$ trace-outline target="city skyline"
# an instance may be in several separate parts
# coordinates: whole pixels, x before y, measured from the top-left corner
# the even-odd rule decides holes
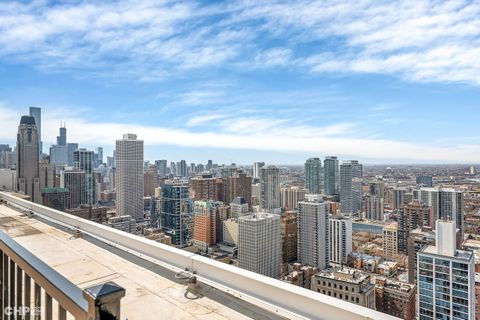
[[[211,157],[220,162],[250,163],[261,161],[272,164],[300,164],[309,157],[336,155],[341,159],[357,159],[364,163],[480,163],[479,135],[476,131],[476,105],[471,101],[480,101],[477,37],[480,31],[470,27],[479,22],[480,9],[473,3],[398,2],[394,3],[303,2],[277,3],[216,2],[152,3],[143,1],[127,2],[117,6],[109,2],[25,3],[8,1],[0,10],[0,15],[12,23],[0,24],[0,122],[4,124],[0,139],[13,145],[18,118],[27,113],[29,106],[42,107],[42,138],[45,152],[54,140],[60,121],[65,121],[72,141],[90,149],[100,145],[105,147],[105,154],[111,154],[114,140],[126,132],[133,132],[145,141],[145,159],[188,159],[194,163]]]

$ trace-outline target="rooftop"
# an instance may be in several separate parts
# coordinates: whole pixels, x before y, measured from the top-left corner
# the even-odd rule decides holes
[[[84,289],[112,281],[126,289],[126,295],[121,301],[122,318],[135,319],[158,319],[159,314],[166,318],[177,319],[334,319],[342,320],[397,319],[388,315],[283,282],[134,235],[21,199],[0,191],[0,200],[9,204],[0,204],[0,231],[4,232],[21,246],[78,287]],[[191,297],[187,291],[187,284],[178,279],[175,275],[187,268],[194,273],[199,284],[198,295]]]
[[[6,233],[24,247],[79,287],[83,289],[104,283],[108,281],[113,281],[126,289],[126,295],[122,301],[122,318],[145,320],[150,319],[158,319],[159,314],[168,319],[281,319],[282,318],[213,288],[204,286],[202,290],[202,297],[196,300],[185,297],[186,286],[175,279],[174,274],[153,263],[100,242],[87,235],[78,238],[74,237],[70,231],[26,216],[22,213],[6,206],[0,205],[0,230]],[[137,311],[149,309],[149,312],[141,313]]]
[[[456,250],[455,255],[454,257],[446,256],[450,259],[454,259],[468,261],[473,258],[474,253],[470,251],[458,250]],[[436,246],[426,246],[423,250],[422,252],[425,253],[433,255],[438,255],[437,249]]]
[[[368,274],[352,268],[346,267],[340,267],[342,268],[337,268],[324,270],[320,272],[315,275],[316,276],[332,279],[340,281],[347,282],[355,284],[359,284],[366,280],[370,277]]]

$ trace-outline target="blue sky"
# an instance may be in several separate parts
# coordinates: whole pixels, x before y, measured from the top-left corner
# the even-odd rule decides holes
[[[344,159],[355,158],[367,163],[480,163],[480,134],[478,130],[480,101],[480,3],[473,1],[217,1],[157,1],[138,0],[120,2],[98,1],[3,1],[0,10],[0,141],[13,144],[20,115],[25,114],[30,105],[43,107],[42,133],[45,146],[54,141],[61,120],[66,122],[69,140],[90,148],[101,146],[110,154],[115,140],[125,132],[137,133],[145,142],[145,159],[186,160],[190,162],[205,162],[209,158],[221,163],[235,162],[245,164],[257,161],[280,164],[299,164],[311,156],[337,155]]]

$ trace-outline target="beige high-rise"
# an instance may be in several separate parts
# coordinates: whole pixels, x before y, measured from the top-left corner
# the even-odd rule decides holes
[[[36,126],[34,117],[30,116],[22,116],[18,129],[17,140],[17,190],[31,197],[31,201],[42,204],[42,200],[40,192],[39,165],[39,148],[37,127]]]
[[[123,139],[116,141],[116,172],[115,176],[116,196],[116,210],[117,216],[129,215],[133,218],[138,221],[143,219],[143,208],[144,210],[143,197],[144,180],[143,169],[143,140],[137,140],[137,135],[128,133],[123,135]]]

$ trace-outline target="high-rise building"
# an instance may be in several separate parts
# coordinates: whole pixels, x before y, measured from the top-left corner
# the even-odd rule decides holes
[[[428,246],[422,249],[418,254],[418,262],[417,267],[419,295],[418,296],[418,316],[420,320],[441,319],[475,319],[475,257],[473,252],[469,251],[456,250],[456,222],[447,220],[436,220],[436,242],[435,246]]]
[[[196,174],[196,167],[195,163],[190,163],[190,166],[188,171],[188,175],[191,176],[192,176]]]
[[[324,202],[321,195],[315,194],[307,194],[304,201],[299,202],[298,215],[298,260],[301,264],[324,269],[329,265],[329,225],[328,204]]]
[[[193,244],[197,247],[203,252],[207,252],[209,247],[216,244],[217,223],[215,206],[214,201],[208,200],[204,201],[194,201],[194,225]]]
[[[40,190],[39,167],[39,146],[37,129],[34,117],[30,116],[22,116],[18,128],[16,154],[17,152],[17,164],[16,168],[17,174],[17,190],[29,196],[32,202],[41,203],[42,201]]]
[[[193,203],[189,196],[189,187],[181,181],[171,180],[167,180],[162,187],[162,193],[160,210],[161,224],[163,230],[167,235],[171,237],[173,244],[179,247],[183,247],[189,244],[192,237],[193,211]]]
[[[407,253],[408,251],[408,282],[411,284],[417,284],[417,253],[425,247],[429,245],[435,245],[435,234],[430,227],[429,227],[412,230],[410,233],[410,235],[407,240],[408,246]]]
[[[65,126],[61,126],[59,130],[59,136],[57,136],[57,144],[50,147],[50,163],[51,163],[58,167],[70,166],[74,166],[74,153],[78,148],[78,143],[67,143],[67,130]]]
[[[86,150],[84,147],[74,152],[74,167],[85,172],[85,198],[83,204],[87,204],[92,205],[96,204],[97,200],[96,187],[96,181],[94,173],[95,159],[93,151]]]
[[[362,199],[362,184],[361,180],[363,171],[363,167],[357,160],[352,160],[343,162],[340,166],[340,193],[341,213],[350,214],[356,214],[361,211]]]
[[[77,208],[82,204],[86,203],[86,182],[85,171],[77,169],[70,169],[61,171],[60,176],[60,187],[68,190],[68,195],[69,199],[68,203],[69,205],[68,209],[73,208]]]
[[[281,216],[281,230],[282,252],[282,263],[289,263],[297,259],[298,233],[298,220],[296,212],[292,211],[285,211]]]
[[[305,163],[305,186],[309,191],[309,193],[316,194],[320,194],[322,191],[322,169],[321,160],[318,158],[308,158]]]
[[[433,181],[432,176],[417,176],[416,179],[416,184],[425,187],[433,187]]]
[[[432,207],[433,221],[440,219],[450,219],[456,221],[457,229],[458,227],[463,235],[464,221],[464,213],[463,194],[461,191],[451,188],[420,188],[418,195],[418,200],[422,203]]]
[[[173,162],[170,162],[170,173],[175,176],[177,175],[177,167],[175,163],[176,162],[171,161]]]
[[[62,188],[41,188],[42,200],[43,205],[57,210],[64,211],[72,206],[69,204],[70,198],[68,189]]]
[[[379,197],[375,195],[371,195],[373,196],[368,196],[364,197],[365,218],[369,220],[383,221],[384,219],[384,199]]]
[[[395,260],[398,254],[398,222],[392,222],[384,226],[383,231],[383,250],[384,258],[388,260]]]
[[[201,173],[205,171],[204,165],[200,163],[201,164],[197,164],[195,170],[195,171],[197,174]]]
[[[57,136],[57,145],[61,146],[65,146],[67,142],[67,133],[66,128],[65,126],[61,126],[59,129],[59,136]]]
[[[235,165],[237,164],[232,163],[232,164],[227,166],[225,165],[221,167],[220,168],[220,176],[223,177],[230,177],[236,175],[241,172],[243,172]]]
[[[148,169],[144,174],[144,196],[152,196],[152,198],[155,194],[155,190],[159,185],[159,177],[157,167],[154,165],[150,165]]]
[[[212,160],[208,160],[206,167],[207,172],[208,171],[212,170],[213,166],[213,164]]]
[[[376,196],[383,199],[385,198],[385,183],[382,181],[376,181],[374,182],[370,182],[369,185],[369,191],[370,195],[375,196]]]
[[[116,140],[116,202],[116,212],[117,216],[129,215],[137,221],[142,220],[144,216],[143,190],[144,186],[143,165],[143,140],[137,140],[136,134],[124,134],[122,140]]]
[[[406,189],[404,188],[394,188],[392,191],[392,209],[397,210],[395,209],[400,209],[406,203],[405,200]]]
[[[160,177],[164,177],[167,176],[167,160],[155,160],[155,164],[158,170],[158,173]]]
[[[248,204],[243,197],[237,197],[230,203],[230,207],[231,217],[234,218],[238,218],[245,215],[249,212],[249,208]]]
[[[280,193],[281,207],[285,209],[286,210],[296,210],[298,207],[298,203],[299,201],[303,201],[305,199],[305,195],[309,193],[309,189],[303,188],[297,186],[293,186],[291,187],[281,188]]]
[[[398,223],[399,221],[398,238],[398,251],[408,256],[408,239],[410,236],[410,232],[420,227],[433,225],[431,221],[433,219],[431,207],[428,206],[417,201],[414,201],[410,203],[403,206],[399,211],[399,216]]]
[[[269,166],[261,169],[260,180],[260,204],[262,209],[268,212],[274,212],[281,207],[280,200],[280,193],[279,170],[276,166]]]
[[[32,107],[32,105],[29,109],[29,115],[35,119],[35,123],[37,128],[38,139],[38,143],[39,147],[38,146],[39,154],[39,159],[42,159],[43,146],[41,130],[41,108],[37,107]]]
[[[323,172],[324,170],[324,190],[325,195],[338,197],[339,195],[340,181],[340,177],[339,162],[336,156],[330,156],[325,158]]]
[[[242,197],[247,203],[250,208],[252,204],[252,177],[248,176],[244,173],[240,172],[234,174],[223,178],[224,190],[224,197],[223,202],[227,203],[231,203],[236,197]]]
[[[281,255],[280,222],[280,215],[268,213],[257,213],[245,216],[238,218],[239,226],[239,232],[238,253],[239,267],[267,276],[275,278],[280,278]]]
[[[216,178],[209,174],[203,174],[195,177],[191,179],[192,196],[194,200],[210,200],[223,201],[224,199],[223,193],[224,186],[223,184],[224,182],[222,178]]]
[[[55,182],[55,167],[54,165],[49,163],[48,160],[40,160],[39,163],[39,168],[40,188],[41,191],[44,188],[54,188],[56,187]]]
[[[15,168],[16,164],[16,153],[12,151],[12,148],[7,144],[0,144],[0,168],[11,168],[9,169]]]
[[[103,164],[103,148],[101,147],[97,147],[96,150],[95,155],[95,159],[94,166],[97,167]]]
[[[239,229],[238,220],[233,218],[229,218],[222,222],[223,228],[223,233],[222,231],[223,236],[222,238],[223,242],[236,246],[238,246],[238,237]]]
[[[265,165],[265,163],[263,162],[254,162],[253,167],[253,178],[255,179],[259,179],[260,177],[261,170]]]
[[[187,164],[185,160],[181,160],[181,161],[177,163],[177,175],[181,176],[182,177],[187,177]]]
[[[329,224],[329,244],[330,246],[329,251],[330,259],[330,263],[337,265],[343,265],[347,263],[347,259],[348,255],[352,252],[352,221],[349,219],[344,219],[335,217],[330,219]]]

